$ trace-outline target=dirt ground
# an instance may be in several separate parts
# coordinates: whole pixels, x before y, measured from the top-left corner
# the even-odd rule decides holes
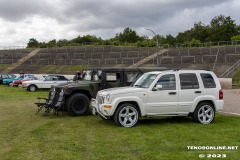
[[[240,89],[236,89],[232,90],[223,90],[224,98],[224,106],[222,111],[219,112],[225,114],[230,115],[235,115],[240,116]]]

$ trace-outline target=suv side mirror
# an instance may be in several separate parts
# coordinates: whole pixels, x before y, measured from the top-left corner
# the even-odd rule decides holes
[[[161,85],[156,85],[153,89],[153,91],[157,91],[162,89],[164,87]]]

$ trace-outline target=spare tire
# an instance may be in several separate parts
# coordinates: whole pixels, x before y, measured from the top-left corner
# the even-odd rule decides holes
[[[74,94],[68,98],[66,106],[67,106],[67,110],[70,115],[75,116],[79,116],[87,114],[87,113],[89,110],[89,98],[85,95],[81,93],[77,93],[75,94]]]

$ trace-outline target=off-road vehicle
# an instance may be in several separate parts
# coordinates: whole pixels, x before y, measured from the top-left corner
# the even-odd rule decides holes
[[[66,84],[62,84],[54,87],[51,89],[59,92],[63,91],[65,95],[64,94],[65,104],[65,109],[70,115],[74,116],[78,116],[86,114],[89,110],[89,103],[91,99],[92,98],[96,98],[96,95],[99,90],[116,87],[128,86],[129,85],[138,77],[142,75],[143,73],[154,70],[163,70],[166,68],[98,68],[94,69],[88,70],[83,70],[80,77],[80,75],[76,75],[82,79],[74,81]]]
[[[141,116],[149,117],[166,116],[192,116],[197,123],[207,124],[213,122],[216,112],[223,109],[223,93],[218,79],[213,72],[204,70],[170,70],[160,72],[156,71],[143,74],[132,86],[128,87],[115,88],[99,91],[96,98],[91,101],[92,113],[100,116],[104,119],[114,119],[115,123],[120,126],[129,127],[135,126]]]

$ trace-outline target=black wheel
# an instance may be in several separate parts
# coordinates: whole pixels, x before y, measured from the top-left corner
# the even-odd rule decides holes
[[[193,114],[193,116],[194,120],[198,123],[207,124],[211,123],[214,120],[215,116],[215,112],[213,107],[212,104],[204,102],[202,103],[200,103],[196,108]]]
[[[27,90],[33,92],[35,92],[37,90],[37,86],[35,85],[32,85],[28,86]]]
[[[89,110],[89,98],[85,95],[81,93],[77,93],[68,98],[67,103],[67,110],[70,115],[74,116],[78,116],[85,115]]]
[[[139,119],[139,112],[136,106],[132,104],[126,103],[118,107],[115,113],[114,118],[115,123],[120,126],[127,127],[132,127],[136,125]]]

